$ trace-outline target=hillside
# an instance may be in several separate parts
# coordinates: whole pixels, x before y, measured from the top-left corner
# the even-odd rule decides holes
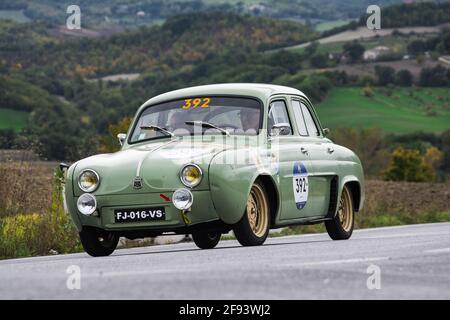
[[[160,93],[189,86],[225,82],[259,82],[286,85],[301,89],[316,103],[327,97],[330,90],[362,90],[349,88],[372,84],[391,84],[409,86],[413,83],[418,84],[417,77],[400,83],[394,75],[381,83],[378,79],[342,72],[337,66],[357,66],[360,61],[341,62],[329,58],[328,54],[320,47],[314,53],[309,47],[300,51],[268,50],[316,39],[319,35],[307,26],[294,22],[224,13],[192,13],[171,17],[162,25],[148,26],[102,38],[68,39],[53,35],[51,23],[19,23],[0,21],[0,93],[0,108],[7,117],[0,126],[18,129],[23,126],[27,130],[10,139],[19,142],[31,140],[38,149],[38,153],[50,159],[76,159],[84,155],[95,153],[98,149],[99,137],[109,135],[109,126],[135,113],[137,107],[149,98]],[[394,127],[382,124],[386,115],[397,116],[394,95],[383,98],[377,96],[369,99],[355,94],[347,96],[341,106],[330,110],[331,118],[330,127],[363,124],[381,126],[385,132],[414,132],[414,122],[419,122],[418,129],[435,132],[442,131],[448,118],[440,119],[443,112],[437,104],[415,112],[405,111],[398,121],[409,121],[410,127],[399,125]],[[450,83],[450,73],[441,68],[421,71],[428,63],[417,64],[421,85],[444,86]],[[346,105],[363,98],[364,108],[370,107],[370,117],[364,118],[364,112],[360,114],[362,120],[355,123],[332,120],[347,112]],[[433,57],[450,52],[445,35],[435,34],[424,41],[422,50],[432,51]],[[401,43],[400,52],[407,52],[411,41],[418,41],[421,37],[396,35],[392,42]],[[337,48],[337,57],[345,55],[345,45]],[[380,44],[376,43],[363,43],[368,47]],[[8,112],[4,110],[25,111],[29,113]]]
[[[316,109],[323,125],[332,129],[340,127],[362,128],[379,127],[386,133],[409,133],[417,131],[434,132],[441,132],[449,128],[450,118],[450,91],[446,88],[399,88],[391,89],[379,88],[375,89],[375,94],[371,97],[364,96],[360,87],[334,88],[324,101],[316,105]]]
[[[259,74],[262,82],[270,82],[273,77],[285,72],[283,68],[263,65],[254,69],[243,65],[257,55],[259,63],[263,63],[263,55],[258,53],[266,49],[309,40],[316,35],[312,30],[299,23],[221,13],[198,13],[172,17],[160,26],[146,27],[100,39],[82,39],[78,41],[69,41],[52,35],[52,27],[44,23],[28,24],[0,21],[0,93],[0,109],[32,111],[28,118],[30,137],[39,140],[39,152],[51,158],[77,158],[79,153],[93,152],[96,147],[96,134],[106,134],[110,124],[132,114],[141,103],[155,94],[195,84],[229,81],[238,77],[257,80],[254,76]],[[7,112],[8,120],[2,120],[2,127],[19,128],[24,125],[24,113]],[[135,73],[133,82],[121,81],[115,82],[93,81],[92,79],[121,74]]]
[[[18,111],[4,108],[0,108],[0,129],[12,129],[18,131],[23,128],[26,127],[28,115],[28,113],[23,111]]]
[[[431,1],[404,3],[396,4],[382,8],[381,30],[386,29],[423,26],[435,26],[441,24],[450,22],[450,2],[443,0],[445,1]],[[324,37],[347,31],[356,29],[358,27],[362,27],[366,28],[367,19],[369,15],[365,12],[361,12],[359,19],[352,20],[346,24],[342,24],[332,29],[328,29],[322,33]]]
[[[66,9],[69,4],[78,4],[82,10],[84,27],[93,28],[105,28],[117,26],[134,27],[145,25],[160,24],[166,19],[179,14],[198,12],[224,12],[283,19],[295,20],[313,25],[324,23],[335,23],[342,19],[357,18],[364,13],[368,5],[373,3],[369,0],[267,0],[263,1],[257,0],[163,0],[135,0],[131,1],[115,0],[107,1],[97,0],[72,2],[55,0],[15,0],[14,2],[6,1],[0,2],[0,17],[8,17],[22,22],[27,20],[42,21],[57,25],[63,24],[67,16]],[[389,5],[402,2],[402,0],[378,0],[377,4],[383,7]]]
[[[76,74],[85,77],[125,72],[142,72],[155,66],[172,68],[200,62],[207,56],[236,48],[251,51],[283,46],[312,39],[316,34],[303,25],[293,22],[272,20],[264,18],[247,18],[237,15],[218,13],[211,14],[200,13],[178,16],[168,19],[162,26],[144,27],[138,30],[118,34],[102,40],[88,39],[72,42],[67,42],[50,38],[49,31],[42,26],[20,25],[5,22],[0,24],[0,59],[4,59],[10,68],[20,63],[21,67],[26,68],[34,64],[42,66],[50,66],[61,76],[72,76]],[[13,33],[15,38],[11,38]]]
[[[431,2],[420,2],[408,4],[408,3],[389,6],[382,10],[382,28],[394,28],[412,26],[432,26],[448,22],[450,22],[450,2],[441,1],[441,3]],[[362,25],[366,25],[366,19],[362,16],[359,23]]]

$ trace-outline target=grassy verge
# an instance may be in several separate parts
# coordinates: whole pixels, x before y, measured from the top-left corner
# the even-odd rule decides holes
[[[52,194],[52,204],[43,214],[17,214],[9,216],[4,216],[0,218],[0,259],[21,257],[62,253],[69,253],[83,251],[79,241],[77,233],[69,217],[64,211],[60,180],[60,176],[55,176],[54,183],[54,188]]]

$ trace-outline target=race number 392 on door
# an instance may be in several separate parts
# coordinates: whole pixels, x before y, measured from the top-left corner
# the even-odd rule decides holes
[[[297,209],[303,209],[307,203],[308,195],[308,174],[305,165],[301,162],[295,162],[293,169],[293,187],[294,197]]]

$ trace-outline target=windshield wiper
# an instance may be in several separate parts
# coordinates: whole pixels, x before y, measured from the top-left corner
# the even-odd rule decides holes
[[[222,134],[229,135],[231,134],[226,130],[208,122],[202,121],[186,121],[185,124],[190,125],[197,126],[195,125],[200,126],[206,128],[211,128],[219,130]]]
[[[149,130],[153,130],[162,132],[162,133],[172,137],[174,137],[174,135],[171,131],[167,130],[166,129],[159,126],[153,125],[143,125],[139,127],[141,128],[139,129]]]

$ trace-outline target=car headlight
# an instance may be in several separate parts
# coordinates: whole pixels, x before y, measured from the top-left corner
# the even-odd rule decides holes
[[[92,215],[95,211],[97,207],[97,202],[95,196],[91,194],[87,193],[85,193],[80,196],[77,201],[77,207],[80,213],[84,214],[85,215]]]
[[[194,164],[188,164],[183,167],[180,173],[180,178],[182,183],[186,186],[190,188],[192,188],[196,186],[201,183],[202,177],[202,171],[200,167]]]
[[[100,179],[99,180],[99,176],[94,170],[88,169],[83,171],[82,172],[79,176],[78,184],[81,190],[85,192],[92,192],[96,190],[99,185]]]
[[[172,197],[172,201],[175,207],[180,210],[185,210],[189,209],[192,205],[193,201],[193,196],[191,192],[187,189],[185,188],[181,188],[179,189],[178,189],[174,192]]]

